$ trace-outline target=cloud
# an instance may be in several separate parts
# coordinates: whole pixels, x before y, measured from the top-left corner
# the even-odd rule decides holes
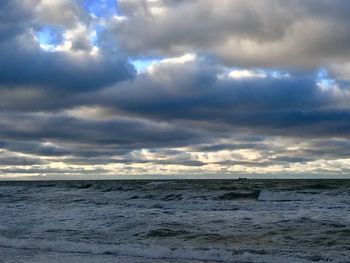
[[[162,123],[139,119],[132,119],[121,117],[110,120],[102,121],[78,119],[62,115],[43,114],[14,114],[7,116],[3,114],[1,117],[0,132],[1,138],[8,140],[29,142],[27,141],[52,142],[53,144],[47,144],[39,147],[31,144],[17,146],[31,149],[35,148],[38,153],[42,152],[48,155],[53,152],[57,151],[57,155],[66,150],[53,146],[60,143],[69,144],[76,144],[76,147],[81,149],[88,148],[96,148],[95,152],[98,154],[100,148],[108,148],[117,150],[126,148],[135,149],[151,147],[159,147],[163,145],[172,146],[181,146],[190,141],[195,141],[199,134],[190,128],[179,128],[173,125],[166,123]],[[16,149],[16,145],[9,143],[5,143],[5,146],[9,145],[13,150]],[[69,147],[66,151],[69,153]]]
[[[0,28],[0,34],[7,36],[0,39],[0,88],[17,87],[38,87],[42,90],[59,93],[67,93],[82,92],[87,90],[96,89],[121,81],[132,78],[134,74],[133,68],[122,54],[116,54],[110,57],[109,51],[101,49],[97,54],[83,53],[76,53],[76,51],[83,50],[89,51],[89,44],[93,48],[89,42],[88,33],[89,21],[84,21],[81,8],[77,3],[73,4],[69,1],[31,1],[27,0],[23,6],[21,1],[15,1],[10,4],[2,4],[2,14],[0,20],[6,21]],[[48,24],[57,26],[62,28],[64,38],[68,47],[62,51],[48,52],[41,48],[39,40],[35,37],[35,31]]]
[[[41,164],[44,162],[39,159],[37,157],[36,159],[34,158],[16,157],[0,157],[0,166],[28,166]]]
[[[349,169],[350,100],[349,79],[349,34],[348,1],[253,1],[223,0],[219,2],[204,0],[177,1],[173,0],[118,0],[119,11],[115,10],[113,2],[53,0],[14,0],[1,2],[0,28],[0,169],[3,176],[44,175],[53,178],[85,175],[91,178],[97,176],[153,174],[158,175],[203,175],[263,174],[331,173],[346,174]],[[138,73],[133,65],[138,65]]]
[[[192,0],[188,1],[166,0],[153,1],[135,0],[119,0],[121,12],[125,19],[116,19],[110,25],[110,33],[118,44],[134,56],[155,55],[168,57],[190,52],[198,52],[216,56],[227,65],[234,66],[257,67],[317,67],[336,62],[349,60],[349,29],[349,18],[345,10],[349,9],[350,5],[347,0],[324,1],[277,1],[273,0],[255,1],[223,0],[219,2],[208,0]]]
[[[165,63],[153,64],[150,71],[140,75],[133,81],[107,89],[95,96],[95,101],[99,100],[118,111],[130,116],[135,115],[141,118],[149,118],[154,120],[186,122],[186,125],[202,129],[211,128],[220,131],[232,132],[232,130],[258,132],[269,135],[312,136],[347,136],[349,124],[348,120],[350,112],[349,105],[343,102],[349,99],[349,92],[336,86],[331,86],[324,88],[319,86],[316,74],[294,74],[287,77],[275,77],[268,74],[263,78],[256,76],[236,78],[222,78],[222,73],[219,66],[198,58],[184,63]]]

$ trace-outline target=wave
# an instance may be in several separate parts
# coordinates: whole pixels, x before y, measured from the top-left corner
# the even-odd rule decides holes
[[[247,199],[247,200],[251,199],[256,200],[260,195],[260,191],[258,190],[254,190],[256,191],[238,191],[228,192],[224,193],[217,197],[218,200],[234,200]]]
[[[142,258],[146,262],[153,262],[153,260],[160,260],[164,261],[175,260],[179,260],[191,262],[244,262],[261,263],[265,262],[274,263],[284,262],[289,263],[309,263],[314,261],[310,255],[301,256],[295,255],[291,255],[271,254],[271,251],[237,250],[233,250],[210,248],[171,248],[169,247],[135,244],[118,245],[114,244],[101,244],[62,241],[55,241],[24,239],[9,239],[0,237],[0,248],[27,250],[31,252],[41,253],[50,252],[69,254],[90,254],[96,256],[101,255],[113,255],[117,257],[124,257],[137,258]],[[319,259],[318,262],[329,262],[328,259],[323,260]],[[342,262],[340,261],[332,261],[335,262]]]
[[[173,237],[186,235],[191,234],[191,232],[184,230],[176,230],[164,228],[162,229],[151,230],[147,235],[149,237],[161,237],[159,238],[166,237]]]
[[[0,247],[7,248],[27,250],[43,252],[50,252],[63,253],[80,254],[109,255],[135,257],[141,257],[147,259],[171,259],[194,260],[198,260],[220,262],[232,262],[231,259],[235,254],[229,251],[216,249],[199,249],[171,248],[159,246],[147,246],[135,244],[124,245],[102,244],[96,244],[77,242],[59,241],[47,241],[23,239],[12,239],[0,238]]]
[[[262,190],[259,195],[258,198],[259,201],[277,201],[281,202],[294,201],[313,201],[320,197],[318,196],[314,193],[305,193],[293,191],[276,191]]]
[[[258,198],[259,201],[281,201],[279,202],[288,201],[311,201],[315,199],[316,198],[312,195],[305,194],[292,191],[283,191],[273,192],[275,191],[262,190],[259,195]]]

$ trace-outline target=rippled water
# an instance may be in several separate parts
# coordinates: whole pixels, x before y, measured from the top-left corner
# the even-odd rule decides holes
[[[75,181],[43,182],[0,182],[0,262],[154,262],[350,262],[350,181],[342,180],[211,180],[176,180],[172,181]]]

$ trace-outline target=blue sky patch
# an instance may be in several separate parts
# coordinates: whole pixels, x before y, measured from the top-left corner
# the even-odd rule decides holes
[[[88,12],[98,17],[102,17],[107,18],[112,16],[117,15],[117,4],[116,0],[85,0],[85,4],[84,5]]]
[[[152,63],[156,63],[162,60],[163,59],[152,59],[147,58],[143,59],[131,60],[131,62],[134,66],[137,71],[138,72],[140,73],[145,71]]]
[[[62,33],[63,35],[63,30],[61,29],[50,27],[43,27],[42,29],[36,32],[36,36],[41,46],[57,46],[61,44],[63,40]]]

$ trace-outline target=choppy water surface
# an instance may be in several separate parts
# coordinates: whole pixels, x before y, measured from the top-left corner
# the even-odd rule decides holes
[[[313,181],[309,180],[240,180],[183,180],[179,181],[88,181],[32,182],[0,182],[0,262],[175,262],[350,262],[350,181],[342,180],[329,181],[325,180]]]

